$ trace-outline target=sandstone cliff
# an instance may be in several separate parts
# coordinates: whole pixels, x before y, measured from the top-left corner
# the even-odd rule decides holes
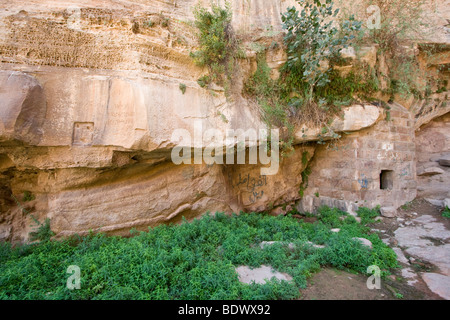
[[[449,111],[447,92],[437,93],[429,99],[392,103],[394,124],[385,123],[386,109],[369,103],[349,107],[343,110],[344,116],[333,121],[333,131],[346,135],[341,142],[345,154],[329,156],[329,150],[316,144],[321,129],[304,124],[296,129],[294,155],[281,160],[280,169],[275,176],[260,176],[260,165],[174,165],[170,158],[172,148],[177,145],[171,133],[182,128],[194,135],[195,126],[200,124],[204,130],[214,128],[224,133],[228,130],[266,129],[257,105],[241,94],[244,81],[256,70],[256,55],[250,44],[256,41],[269,42],[282,40],[280,13],[296,1],[269,0],[232,1],[234,30],[244,41],[247,57],[241,60],[239,74],[235,81],[233,99],[228,99],[222,87],[201,88],[196,80],[206,72],[194,64],[188,53],[197,47],[192,10],[195,0],[151,1],[13,1],[0,3],[0,239],[27,240],[32,215],[41,221],[50,217],[52,230],[60,237],[95,230],[126,235],[131,228],[143,230],[156,224],[181,221],[182,216],[191,219],[208,212],[271,211],[284,214],[287,205],[295,205],[302,197],[299,188],[305,181],[304,169],[312,166],[311,187],[302,205],[312,209],[313,204],[343,204],[351,210],[359,200],[371,206],[387,201],[396,207],[416,196],[416,163],[414,130]],[[430,9],[437,30],[427,42],[449,45],[448,20],[448,1],[435,1]],[[369,191],[379,187],[380,170],[395,170],[401,181],[395,184],[395,195]],[[267,61],[275,76],[286,58],[281,47],[268,51]],[[449,64],[448,46],[424,63],[425,68]],[[368,48],[365,59],[377,64],[377,54]],[[341,164],[319,160],[340,157]],[[180,91],[180,83],[186,86],[185,92]],[[378,141],[376,146],[369,146],[372,140]],[[367,154],[372,147],[379,151]]]

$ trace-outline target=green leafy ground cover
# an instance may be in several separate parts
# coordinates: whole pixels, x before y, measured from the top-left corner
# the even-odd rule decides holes
[[[373,219],[378,213],[374,210],[363,209],[359,211],[363,224],[357,222],[353,216],[339,210],[325,207],[320,209],[317,222],[313,224],[303,222],[291,216],[276,217],[260,214],[243,214],[230,217],[220,213],[205,216],[200,219],[178,225],[162,225],[151,229],[147,232],[134,232],[130,238],[112,237],[99,234],[62,240],[45,240],[38,243],[13,247],[8,243],[0,243],[0,299],[209,299],[294,299],[300,296],[300,288],[305,288],[309,277],[323,266],[330,266],[365,273],[369,265],[380,266],[383,275],[389,274],[389,269],[397,266],[395,253],[381,241],[377,234],[369,234],[370,230],[364,223],[373,223]],[[273,280],[265,284],[244,284],[239,282],[235,267],[241,265],[257,267],[263,264],[270,265],[276,270],[290,274],[295,279],[291,282]],[[66,272],[69,265],[78,265],[81,270],[81,289],[69,290],[66,285],[69,276]],[[365,237],[373,243],[372,251],[357,241],[352,237]],[[263,241],[281,241],[276,244],[262,248],[257,244]],[[322,249],[314,248],[308,242],[327,245]],[[332,232],[330,228],[341,228],[339,233]],[[288,247],[287,243],[295,243],[294,249]]]

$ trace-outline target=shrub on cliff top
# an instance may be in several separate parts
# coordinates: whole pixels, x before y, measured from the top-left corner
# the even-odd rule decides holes
[[[207,67],[209,72],[208,80],[225,86],[228,91],[229,87],[229,82],[232,76],[235,62],[235,58],[239,55],[239,47],[231,25],[232,16],[230,4],[227,2],[224,8],[216,4],[212,4],[211,11],[198,5],[194,8],[195,24],[198,31],[198,35],[199,47],[198,51],[192,52],[190,54],[196,64],[202,67]]]

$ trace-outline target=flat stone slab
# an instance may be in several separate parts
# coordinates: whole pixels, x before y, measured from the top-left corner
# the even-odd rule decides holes
[[[450,238],[450,231],[446,229],[442,223],[434,222],[436,221],[434,217],[428,215],[424,215],[420,217],[413,220],[414,225],[398,228],[394,233],[395,237],[398,242],[398,246],[410,248],[411,247],[426,247],[434,245],[431,239],[435,239],[445,241]]]
[[[401,270],[402,277],[406,278],[407,279],[413,279],[417,277],[417,274],[410,268],[405,268]]]
[[[450,276],[440,275],[442,274],[430,273],[423,273],[422,276],[423,279],[431,291],[435,293],[441,297],[447,300],[450,300]]]
[[[425,224],[431,223],[436,221],[435,217],[434,217],[430,215],[423,215],[419,217],[414,219],[413,222]]]
[[[401,249],[397,247],[392,248],[394,252],[395,252],[397,256],[397,260],[402,263],[407,264],[409,264],[409,262],[408,260]]]
[[[236,273],[237,271],[239,277],[239,281],[245,283],[250,284],[254,282],[258,284],[263,284],[270,280],[274,278],[284,281],[292,281],[292,277],[287,274],[275,271],[269,266],[262,265],[260,268],[256,268],[252,269],[247,266],[240,266],[236,268]]]
[[[263,249],[267,246],[269,246],[277,243],[284,244],[280,241],[264,241],[259,244],[260,248]],[[325,248],[325,246],[312,243],[311,241],[305,242],[315,248],[319,248],[320,249]],[[294,250],[295,248],[295,244],[289,242],[288,247],[290,250]]]
[[[321,249],[325,248],[325,245],[321,245],[315,244],[311,242],[308,241],[307,243],[310,245],[311,245],[315,248]]]
[[[406,269],[402,269],[401,273],[403,278],[408,279],[407,281],[408,285],[413,286],[414,286],[414,284],[418,282],[417,279],[417,275],[413,270],[409,268],[404,268]]]
[[[432,246],[422,247],[412,247],[406,250],[407,254],[417,257],[421,259],[429,262],[438,267],[443,274],[450,276],[450,244],[446,244],[444,245],[436,246],[430,247]]]
[[[436,218],[430,215],[423,215],[411,220],[411,225],[400,227],[394,232],[395,238],[400,248],[394,248],[400,262],[404,262],[406,259],[402,253],[403,252],[411,256],[428,262],[438,267],[442,274],[439,277],[450,277],[450,244],[447,243],[450,238],[450,230],[447,229],[444,224],[437,221]],[[431,276],[426,276],[432,286],[436,286],[435,282],[436,276],[430,273]],[[408,278],[408,269],[404,269],[403,277]]]

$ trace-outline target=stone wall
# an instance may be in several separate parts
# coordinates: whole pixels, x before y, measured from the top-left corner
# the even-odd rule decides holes
[[[372,127],[355,133],[344,134],[342,139],[333,144],[325,145],[317,149],[310,167],[312,172],[309,177],[308,187],[299,206],[299,210],[311,212],[321,205],[336,206],[354,213],[359,206],[374,207],[378,205],[398,207],[408,201],[413,200],[416,196],[416,179],[414,120],[409,111],[397,104],[390,104],[390,110],[386,112],[387,117]]]

